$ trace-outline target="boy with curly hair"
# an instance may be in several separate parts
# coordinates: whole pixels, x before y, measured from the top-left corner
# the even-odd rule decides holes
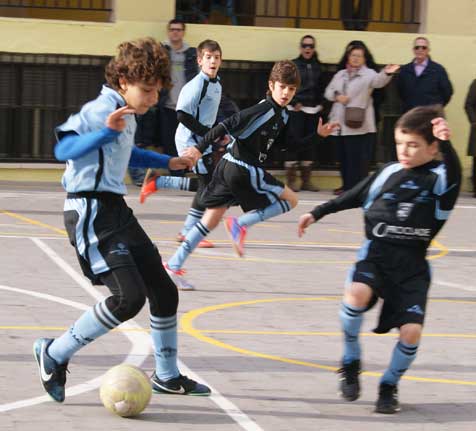
[[[98,97],[84,105],[81,110],[56,129],[58,141],[54,151],[58,160],[67,161],[62,183],[67,193],[64,209],[65,226],[83,272],[94,284],[105,284],[112,294],[88,310],[58,339],[40,338],[34,342],[34,352],[44,389],[57,402],[64,402],[67,365],[70,359],[77,351],[124,322],[134,317],[142,308],[147,297],[149,301],[151,333],[154,347],[155,370],[151,379],[154,391],[158,392],[203,395],[208,395],[211,389],[180,374],[177,365],[177,317],[178,295],[176,286],[163,267],[161,257],[157,249],[139,224],[123,197],[126,193],[124,178],[128,166],[179,169],[190,168],[193,163],[189,158],[168,156],[134,147],[135,119],[133,113],[142,114],[157,103],[159,90],[170,85],[170,73],[168,56],[161,45],[149,37],[119,44],[117,54],[106,67],[106,82]]]

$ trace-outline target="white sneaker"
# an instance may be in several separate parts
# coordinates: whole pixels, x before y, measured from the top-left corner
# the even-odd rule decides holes
[[[178,289],[178,290],[189,291],[195,290],[195,287],[184,278],[183,275],[186,271],[182,269],[176,270],[174,270],[169,267],[167,263],[164,263],[163,265],[168,274],[172,280],[176,285]]]

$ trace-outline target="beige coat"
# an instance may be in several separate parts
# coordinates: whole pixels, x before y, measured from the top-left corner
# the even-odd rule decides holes
[[[351,79],[347,70],[341,70],[336,73],[327,87],[324,94],[327,100],[334,102],[330,113],[329,120],[338,122],[341,126],[340,132],[335,132],[334,135],[359,135],[376,132],[375,116],[374,112],[373,101],[371,94],[374,88],[381,88],[388,84],[391,79],[391,75],[388,75],[382,70],[379,74],[373,70],[363,66]],[[347,127],[344,122],[346,105],[348,107],[358,107],[366,109],[365,118],[362,127],[355,129]],[[350,99],[348,104],[344,105],[336,101],[336,95],[347,95]]]

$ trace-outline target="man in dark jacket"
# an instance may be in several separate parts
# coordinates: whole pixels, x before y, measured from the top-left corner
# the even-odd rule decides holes
[[[429,55],[430,49],[430,42],[424,37],[418,37],[414,40],[413,49],[415,57],[413,61],[401,67],[397,83],[398,92],[403,104],[403,113],[417,106],[422,106],[438,104],[444,106],[448,103],[453,93],[453,89],[445,68],[432,60]]]

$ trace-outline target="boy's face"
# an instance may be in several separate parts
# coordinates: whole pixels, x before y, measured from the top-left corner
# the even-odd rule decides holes
[[[273,82],[269,80],[269,90],[271,91],[271,95],[274,101],[282,107],[288,105],[294,96],[297,90],[297,86],[293,84],[286,84],[279,81]]]
[[[121,88],[119,92],[124,98],[128,106],[134,109],[137,114],[144,114],[153,106],[157,104],[159,97],[159,92],[162,87],[162,84],[160,80],[154,83],[144,83],[146,82],[131,83],[121,78],[120,81]]]
[[[198,57],[198,63],[201,69],[205,74],[211,78],[216,78],[219,68],[221,64],[221,55],[220,51],[213,51],[203,50],[202,55]]]
[[[409,133],[403,133],[399,128],[395,130],[395,136],[397,157],[401,165],[406,169],[411,169],[425,164],[436,158],[439,152],[439,146],[436,140],[430,144],[422,137],[420,135]]]

